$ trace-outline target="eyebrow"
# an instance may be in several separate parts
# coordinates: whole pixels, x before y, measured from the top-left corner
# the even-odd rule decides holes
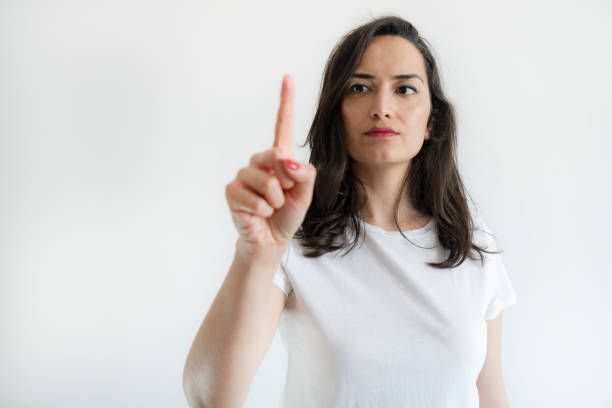
[[[424,83],[424,82],[421,77],[416,74],[411,73],[409,74],[401,74],[393,76],[393,79],[407,79],[416,78],[420,80],[420,81]],[[369,74],[359,73],[353,73],[352,78],[374,79],[375,79],[375,76]]]

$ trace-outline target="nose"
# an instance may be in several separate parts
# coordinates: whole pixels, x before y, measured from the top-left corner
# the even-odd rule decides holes
[[[375,97],[372,105],[370,114],[373,119],[382,117],[391,118],[392,116],[392,98],[384,91],[380,91]]]

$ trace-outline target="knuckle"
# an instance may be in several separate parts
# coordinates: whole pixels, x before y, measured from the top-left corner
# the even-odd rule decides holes
[[[264,188],[267,194],[271,193],[275,190],[278,183],[278,181],[276,177],[270,176],[269,178],[268,176],[264,182]]]
[[[239,170],[237,174],[238,178],[243,179],[248,171],[248,167],[244,167],[240,169]]]
[[[286,155],[283,150],[279,147],[276,147],[272,148],[272,156],[275,161],[278,161],[283,159],[287,156]]]
[[[270,207],[269,206],[264,200],[260,199],[256,201],[255,206],[256,212],[261,213],[266,213],[268,212]]]
[[[225,186],[225,194],[228,198],[233,191],[234,187],[234,183],[232,181]]]
[[[262,154],[258,152],[251,155],[249,162],[249,165],[253,165],[258,160],[261,155]]]
[[[235,199],[232,193],[226,193],[226,201],[231,210],[233,211],[235,206]]]

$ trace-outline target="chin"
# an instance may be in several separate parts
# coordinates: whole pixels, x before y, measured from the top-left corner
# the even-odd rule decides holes
[[[386,157],[377,157],[373,155],[372,156],[357,161],[364,165],[407,165],[411,162],[411,158]]]

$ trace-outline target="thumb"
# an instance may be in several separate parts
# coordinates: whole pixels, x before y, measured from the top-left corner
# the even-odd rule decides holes
[[[308,208],[312,200],[314,185],[316,178],[317,171],[315,166],[310,163],[295,163],[300,166],[295,170],[288,166],[288,171],[287,172],[296,183],[294,187],[286,192],[290,197],[305,207]]]

